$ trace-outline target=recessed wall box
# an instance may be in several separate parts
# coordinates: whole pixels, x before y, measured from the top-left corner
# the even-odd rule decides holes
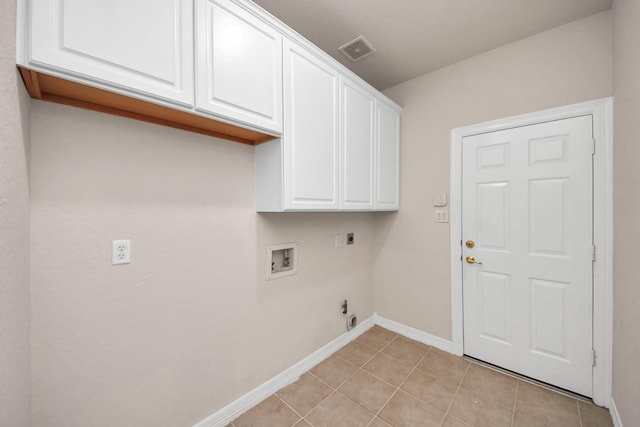
[[[284,243],[286,244],[271,245],[267,247],[267,280],[271,280],[292,275],[297,273],[298,244],[296,243]]]
[[[347,241],[346,239],[347,245],[353,245],[355,242],[355,238],[354,233],[347,233]]]

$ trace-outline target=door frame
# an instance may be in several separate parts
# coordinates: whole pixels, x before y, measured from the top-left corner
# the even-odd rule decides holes
[[[587,115],[593,115],[593,133],[595,141],[595,153],[593,159],[593,235],[596,250],[595,261],[593,265],[593,346],[596,356],[596,365],[593,369],[593,401],[598,405],[609,407],[611,398],[612,358],[612,264],[613,250],[612,173],[613,141],[612,118],[613,98],[609,97],[592,101],[575,104],[452,129],[450,149],[450,255],[451,279],[452,351],[460,356],[464,353],[463,330],[462,253],[462,142],[464,137],[545,122]]]

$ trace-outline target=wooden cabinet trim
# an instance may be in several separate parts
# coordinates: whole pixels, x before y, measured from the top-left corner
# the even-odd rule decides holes
[[[243,128],[222,122],[133,98],[38,72],[18,66],[28,92],[32,98],[86,109],[110,114],[206,135],[248,145],[257,145],[275,138],[274,136]]]

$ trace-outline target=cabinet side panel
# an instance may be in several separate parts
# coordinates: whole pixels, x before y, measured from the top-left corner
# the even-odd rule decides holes
[[[282,143],[281,139],[276,139],[256,146],[254,150],[255,166],[255,174],[256,212],[278,212],[283,210],[282,181]]]
[[[377,177],[378,175],[376,198],[376,210],[399,210],[399,168],[400,114],[396,111],[381,103],[378,103],[377,114],[378,137],[377,144]]]

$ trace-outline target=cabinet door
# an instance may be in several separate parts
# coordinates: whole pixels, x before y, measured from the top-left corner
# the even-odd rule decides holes
[[[31,31],[30,61],[44,68],[58,70],[87,79],[191,106],[193,105],[193,6],[191,0],[31,0]]]
[[[371,93],[355,83],[343,78],[342,91],[341,154],[341,209],[348,210],[372,210],[374,206],[373,190],[374,184],[374,122],[375,100]]]
[[[388,106],[380,102],[377,102],[376,111],[377,133],[376,150],[376,173],[377,179],[375,205],[376,210],[399,210],[399,158],[400,124],[400,113]]]
[[[284,210],[337,210],[339,206],[338,188],[339,172],[338,158],[339,150],[339,75],[336,70],[297,44],[284,39],[284,101],[285,121],[283,141],[284,169]]]
[[[198,0],[196,12],[197,73],[196,107],[201,110],[231,118],[278,133],[282,132],[282,37],[280,33],[255,16],[228,0]]]

